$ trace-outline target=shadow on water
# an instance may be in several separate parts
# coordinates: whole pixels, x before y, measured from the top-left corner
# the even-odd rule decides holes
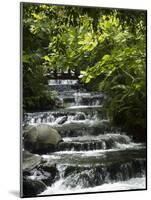
[[[20,197],[20,192],[16,190],[13,190],[8,192],[13,195],[13,196]]]

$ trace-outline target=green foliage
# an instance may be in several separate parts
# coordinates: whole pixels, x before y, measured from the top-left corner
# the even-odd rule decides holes
[[[120,125],[127,130],[132,132],[136,132],[141,130],[145,130],[146,122],[146,34],[146,12],[139,10],[130,10],[110,9],[61,6],[55,6],[39,4],[33,4],[23,3],[23,62],[24,102],[26,109],[33,106],[35,102],[40,106],[41,98],[47,96],[45,91],[47,90],[46,86],[47,80],[44,74],[46,74],[48,69],[59,69],[63,70],[72,69],[79,69],[84,76],[82,80],[88,87],[96,90],[100,90],[107,94],[108,98],[105,104],[108,115],[114,124]],[[55,102],[50,93],[49,98],[50,102]]]
[[[122,27],[120,21],[116,16],[109,16],[110,20],[106,22],[101,21],[100,25],[103,30],[101,38],[108,40],[108,42],[112,47],[109,53],[102,56],[100,60],[94,65],[86,69],[84,76],[83,81],[91,84],[95,79],[100,77],[99,88],[107,94],[108,98],[105,104],[108,112],[108,115],[114,124],[122,126],[125,129],[130,132],[141,132],[145,131],[146,127],[146,44],[145,25],[142,29],[142,27],[138,25],[143,23],[140,21],[136,25],[140,29],[136,29],[136,33],[129,31],[131,30],[129,26]]]

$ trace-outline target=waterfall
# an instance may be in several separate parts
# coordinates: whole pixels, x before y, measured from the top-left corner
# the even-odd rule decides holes
[[[112,126],[109,120],[103,110],[102,107],[106,97],[102,93],[96,92],[89,92],[80,87],[77,80],[66,80],[62,81],[52,80],[48,83],[50,87],[58,91],[59,96],[67,107],[61,109],[45,112],[27,113],[24,117],[24,124],[34,125],[43,123],[48,124],[57,130],[64,140],[59,143],[56,152],[42,156],[48,164],[50,162],[56,164],[59,174],[59,178],[40,195],[53,194],[60,194],[82,192],[105,191],[140,189],[145,189],[146,165],[146,148],[144,143],[135,143],[130,136],[126,135],[126,133],[120,131],[120,129]]]

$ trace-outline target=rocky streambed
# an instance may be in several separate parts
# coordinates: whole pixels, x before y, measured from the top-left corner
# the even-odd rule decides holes
[[[68,86],[67,94],[64,86],[64,91],[59,90],[59,96],[65,106],[61,109],[44,112],[30,113],[26,113],[24,117],[23,128],[23,141],[22,164],[22,196],[30,196],[60,194],[83,192],[110,191],[125,190],[146,189],[146,144],[141,142],[140,143],[136,143],[131,136],[129,136],[118,128],[113,127],[102,109],[105,98],[102,94],[98,94],[93,92],[76,91]]]

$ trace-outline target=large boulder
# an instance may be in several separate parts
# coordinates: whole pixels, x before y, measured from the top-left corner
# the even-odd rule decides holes
[[[25,130],[23,135],[24,139],[24,148],[29,151],[33,153],[37,153],[41,154],[49,152],[52,152],[56,150],[58,143],[62,141],[62,139],[58,132],[54,129],[52,128],[48,125],[44,124],[40,124],[40,125],[33,126],[28,129]]]

